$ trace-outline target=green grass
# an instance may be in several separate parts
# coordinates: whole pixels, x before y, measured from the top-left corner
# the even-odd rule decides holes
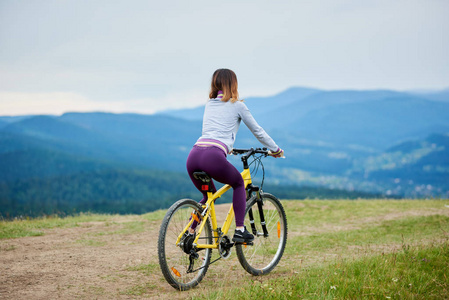
[[[307,227],[314,227],[326,224],[341,226],[345,226],[353,224],[358,224],[365,219],[374,217],[383,216],[394,213],[398,213],[414,211],[419,212],[424,209],[428,209],[435,210],[444,207],[449,201],[439,200],[346,200],[342,201],[328,200],[305,200],[300,202],[292,201],[282,201],[287,213],[288,220],[293,224],[296,224],[302,228]]]
[[[40,236],[44,235],[44,231],[48,229],[77,227],[84,223],[91,222],[104,222],[105,226],[116,225],[115,219],[122,217],[123,216],[113,215],[93,214],[87,213],[63,218],[55,216],[51,216],[43,218],[30,219],[24,220],[0,221],[0,239],[7,239],[31,236]],[[163,218],[163,211],[155,211],[157,212],[150,213],[140,216],[130,216],[136,220],[124,222],[118,230],[111,232],[104,232],[97,235],[120,234],[133,234],[145,231],[146,222],[154,222]]]
[[[146,282],[148,283],[139,284],[132,287],[120,293],[123,295],[137,296],[141,296],[146,294],[150,291],[154,290],[158,288],[158,285],[154,283]]]
[[[168,210],[158,210],[156,211],[142,215],[142,219],[143,218],[149,221],[158,221],[162,220],[165,215],[167,211]]]
[[[443,206],[449,201],[435,200],[315,201],[283,201],[287,214],[289,229],[289,235],[286,249],[280,265],[270,275],[258,277],[244,276],[238,285],[231,285],[212,283],[213,289],[205,288],[192,293],[191,298],[208,299],[383,299],[449,299],[449,217],[449,210]]]
[[[80,239],[75,242],[84,246],[100,247],[103,246],[107,245],[107,242],[103,241],[101,241],[90,239]]]
[[[63,218],[52,216],[44,218],[40,218],[24,220],[0,221],[0,239],[6,239],[30,236],[40,236],[44,234],[44,229],[76,227],[80,223],[96,221],[106,221],[112,217],[111,215],[88,214],[80,214],[76,216],[71,216]]]
[[[238,293],[240,299],[252,299],[260,297],[266,299],[295,299],[299,298],[314,299],[354,299],[358,298],[387,299],[410,299],[414,298],[427,299],[446,299],[449,295],[449,276],[447,272],[449,268],[449,244],[445,243],[426,247],[412,247],[406,251],[396,252],[385,255],[370,256],[355,260],[340,260],[321,267],[316,267],[300,270],[291,276],[273,279],[262,282],[255,280],[241,288],[234,289],[227,294],[231,295]],[[215,298],[215,293],[209,293],[206,298]]]
[[[290,246],[287,250],[288,253],[306,253],[312,250],[326,251],[330,249],[339,248],[344,252],[349,247],[357,246],[362,247],[370,245],[372,246],[379,245],[398,245],[405,241],[423,241],[436,232],[441,233],[448,230],[449,217],[438,215],[431,216],[409,217],[397,220],[382,221],[374,226],[371,223],[362,225],[360,229],[349,230],[345,230],[329,233],[313,234],[308,236],[290,237],[289,242]]]
[[[287,214],[289,235],[285,252],[280,264],[269,275],[257,277],[251,276],[240,267],[234,251],[229,260],[221,260],[211,266],[205,278],[197,288],[181,294],[168,286],[161,274],[156,253],[152,254],[151,259],[111,274],[104,274],[104,279],[109,282],[119,282],[123,271],[137,280],[132,284],[117,290],[116,299],[123,296],[134,297],[150,297],[156,295],[169,298],[204,299],[449,299],[449,208],[445,207],[449,200],[318,200],[288,201],[282,200]],[[108,245],[109,235],[120,235],[113,241],[120,242],[120,237],[157,231],[166,211],[160,210],[149,214],[124,216],[85,214],[63,218],[57,217],[18,221],[0,221],[0,239],[8,239],[45,234],[47,229],[97,226],[75,241],[79,247],[104,247]],[[96,289],[86,288],[85,293],[93,298],[106,293],[101,286]],[[14,243],[4,240],[0,252],[15,251]],[[160,295],[160,290],[171,291]]]
[[[149,275],[155,272],[159,271],[159,264],[155,263],[152,263],[148,264],[143,264],[127,268],[128,271],[137,271],[141,272],[146,275]]]
[[[142,221],[128,221],[120,224],[115,222],[107,222],[104,224],[108,227],[113,225],[118,229],[111,231],[106,231],[98,232],[90,234],[88,235],[95,236],[120,235],[130,235],[140,233],[145,231],[147,225],[145,220],[140,220]]]

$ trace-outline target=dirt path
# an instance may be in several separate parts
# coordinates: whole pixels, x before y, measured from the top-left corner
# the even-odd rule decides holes
[[[4,240],[0,240],[0,299],[136,299],[141,298],[164,299],[185,299],[201,292],[201,287],[189,292],[180,293],[168,285],[163,278],[159,268],[157,254],[157,239],[160,222],[144,220],[138,216],[118,216],[113,221],[80,223],[78,227],[44,230],[44,236],[28,237]],[[216,264],[210,268],[206,277],[203,281],[213,283],[225,269],[235,269],[238,263],[235,255],[224,264]],[[245,274],[242,268],[235,277],[225,279],[230,284]],[[224,215],[229,205],[217,206],[217,210],[224,210],[219,214]],[[143,226],[141,232],[131,229],[134,226]]]
[[[102,222],[96,223],[85,223],[75,228],[47,230],[43,236],[14,239],[1,242],[4,249],[12,250],[2,251],[0,261],[0,294],[3,299],[21,299],[30,298],[37,299],[60,298],[82,298],[89,295],[95,295],[100,298],[127,292],[125,287],[134,285],[139,281],[141,276],[135,272],[129,271],[131,267],[148,262],[155,252],[156,244],[150,242],[149,236],[157,236],[155,229],[143,233],[126,235],[106,234],[124,225],[119,223],[113,226],[109,226]]]
[[[226,262],[221,261],[211,266],[205,278],[198,288],[182,293],[175,290],[164,280],[158,265],[157,242],[160,221],[150,221],[140,216],[118,216],[104,222],[85,222],[76,227],[45,230],[42,236],[0,240],[0,299],[192,299],[211,290],[226,291],[226,286],[238,286],[238,281],[263,281],[278,276],[289,276],[292,271],[289,261],[300,261],[299,265],[303,267],[314,262],[332,258],[333,253],[316,253],[303,257],[285,257],[276,268],[275,272],[263,277],[252,277],[241,268],[234,252]],[[413,211],[405,213],[384,215],[380,219],[394,219],[417,215],[449,214],[449,209],[444,211],[436,210]],[[313,229],[319,232],[333,232],[346,229],[357,228],[359,224],[352,224],[347,228],[329,228],[324,223],[322,228]],[[229,204],[216,206],[219,216],[225,216]],[[300,234],[297,229],[290,227],[290,239]],[[378,217],[364,220],[370,222],[380,221]]]

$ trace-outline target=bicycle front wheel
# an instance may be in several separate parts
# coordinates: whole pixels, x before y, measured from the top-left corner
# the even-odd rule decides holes
[[[266,274],[273,270],[280,260],[283,254],[286,245],[287,237],[287,224],[286,215],[282,205],[276,197],[265,192],[261,197],[262,203],[254,196],[248,201],[245,218],[245,225],[248,231],[252,232],[256,236],[252,245],[244,245],[240,244],[236,245],[236,252],[240,263],[245,270],[251,274],[256,276]],[[265,221],[266,232],[263,227]]]
[[[168,283],[175,288],[183,291],[194,287],[202,280],[206,273],[208,268],[211,256],[211,249],[196,249],[192,244],[194,237],[185,235],[177,244],[178,237],[180,236],[192,217],[194,215],[202,221],[201,213],[203,209],[196,201],[189,199],[182,199],[173,204],[167,212],[162,222],[159,234],[158,245],[159,263],[163,274]],[[208,219],[197,242],[204,244],[212,244],[212,232],[209,219]]]

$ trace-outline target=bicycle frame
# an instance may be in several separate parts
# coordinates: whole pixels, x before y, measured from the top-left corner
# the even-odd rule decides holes
[[[242,240],[235,238],[231,239],[228,235],[234,220],[235,213],[231,204],[222,227],[217,226],[217,213],[215,205],[216,200],[232,188],[227,183],[216,192],[212,187],[212,177],[205,171],[193,172],[192,176],[201,184],[201,190],[205,197],[205,203],[201,205],[192,199],[182,199],[173,204],[167,212],[161,224],[158,241],[158,248],[159,262],[163,274],[168,283],[175,288],[183,291],[195,287],[204,277],[210,265],[221,259],[228,259],[231,253],[231,248],[235,247],[235,251],[242,267],[249,273],[256,276],[270,273],[280,260],[284,251],[287,237],[287,221],[284,208],[278,198],[262,190],[265,174],[264,168],[261,159],[271,154],[266,148],[252,148],[248,149],[233,149],[232,154],[237,155],[242,155],[243,169],[240,174],[243,180],[246,193],[245,225],[247,229],[255,237]],[[263,173],[260,187],[251,183],[260,166]],[[213,249],[218,251],[219,257],[211,261]],[[220,223],[224,214],[219,213]],[[190,235],[189,233],[194,231],[197,233]],[[249,166],[253,166],[251,172]],[[249,158],[253,159],[248,163]]]
[[[199,249],[204,249],[209,248],[214,249],[218,249],[219,245],[219,240],[220,236],[218,231],[217,222],[214,203],[216,199],[220,197],[232,187],[227,184],[214,193],[210,192],[207,192],[208,199],[203,206],[204,209],[202,215],[203,219],[199,226],[195,240],[193,242],[193,246]],[[209,217],[211,218],[212,228],[214,233],[214,237],[213,244],[198,244],[198,240],[205,225]],[[232,203],[229,210],[229,211],[221,229],[221,234],[226,235],[227,234],[234,218],[234,213]],[[250,171],[247,167],[240,173],[243,179],[245,184],[245,189],[252,181]],[[194,221],[193,215],[191,219],[178,237],[176,242],[177,246],[180,242],[184,234],[190,227]]]

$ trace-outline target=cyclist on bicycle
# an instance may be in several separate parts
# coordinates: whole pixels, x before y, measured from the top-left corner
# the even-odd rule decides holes
[[[227,161],[227,154],[231,153],[239,125],[242,120],[260,142],[270,150],[273,157],[282,157],[284,153],[273,140],[255,120],[245,104],[239,99],[237,78],[234,72],[228,69],[217,69],[212,76],[211,89],[209,96],[210,100],[206,103],[203,120],[202,134],[191,150],[186,163],[188,173],[193,183],[203,194],[203,198],[199,203],[204,204],[207,200],[207,192],[201,190],[202,182],[193,177],[193,172],[204,171],[212,178],[222,183],[231,185],[233,189],[233,209],[235,214],[236,228],[233,238],[233,242],[251,242],[255,237],[247,231],[244,225],[244,220],[246,205],[246,195],[244,182],[240,173],[232,164]],[[195,221],[188,232],[193,235],[197,225]],[[211,185],[214,193],[216,191],[213,181]]]

